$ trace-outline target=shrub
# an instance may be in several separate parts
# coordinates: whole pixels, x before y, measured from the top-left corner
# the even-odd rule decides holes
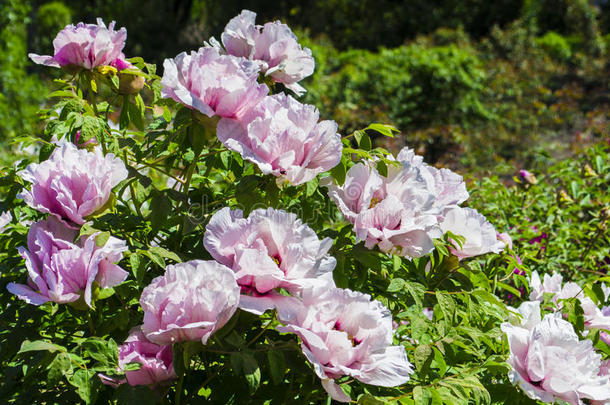
[[[554,32],[550,31],[543,36],[536,39],[536,44],[541,47],[553,58],[561,62],[565,62],[569,60],[572,54],[571,50],[570,45],[566,39],[562,36]]]

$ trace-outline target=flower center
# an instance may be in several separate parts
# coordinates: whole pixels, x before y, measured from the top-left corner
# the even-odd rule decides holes
[[[333,327],[333,331],[334,330],[342,332],[346,332],[348,337],[352,345],[352,347],[358,346],[361,342],[361,340],[356,339],[356,338],[348,333],[348,332],[341,329],[339,321],[336,321]]]

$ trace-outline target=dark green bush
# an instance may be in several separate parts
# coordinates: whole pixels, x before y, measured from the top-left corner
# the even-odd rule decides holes
[[[570,45],[566,39],[561,35],[551,31],[536,40],[536,44],[542,48],[553,58],[558,61],[565,62],[569,60],[572,55]]]
[[[425,127],[435,124],[447,124],[454,123],[467,124],[469,120],[484,117],[487,113],[481,103],[481,97],[485,76],[476,54],[468,49],[460,49],[454,45],[427,48],[419,45],[409,45],[391,49],[383,49],[378,53],[359,50],[348,51],[338,54],[337,65],[342,67],[337,71],[329,73],[328,81],[319,85],[324,89],[323,95],[318,90],[317,83],[313,83],[313,88],[307,100],[318,105],[324,110],[331,111],[333,116],[347,116],[353,118],[348,121],[345,130],[350,131],[373,119],[387,118],[401,130],[406,130]],[[373,106],[371,110],[363,110],[364,105]]]
[[[29,7],[26,1],[19,0],[10,0],[0,3],[0,144],[17,135],[30,133],[34,130],[35,116],[44,95],[42,84],[38,76],[28,75],[26,71],[27,62],[26,33],[26,26]]]

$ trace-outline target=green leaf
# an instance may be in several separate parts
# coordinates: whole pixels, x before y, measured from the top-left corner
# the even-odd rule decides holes
[[[393,279],[392,279],[386,290],[386,291],[391,292],[395,292],[400,291],[404,288],[405,284],[405,280],[401,278],[395,278]]]
[[[369,394],[364,394],[358,398],[358,400],[357,404],[364,405],[384,405],[385,403],[386,402],[380,400]]]
[[[317,177],[314,177],[313,179],[306,183],[306,196],[309,197],[313,195],[317,189],[319,184],[319,181]]]
[[[149,252],[152,254],[175,261],[176,262],[181,262],[182,260],[177,254],[162,247],[158,246],[154,246],[149,249]]]
[[[92,386],[95,380],[94,379],[96,372],[95,370],[79,369],[72,376],[69,380],[70,383],[77,388],[77,392],[81,399],[87,404],[93,403]]]
[[[110,233],[108,232],[102,232],[98,234],[95,239],[96,245],[98,247],[104,247],[109,239],[110,237]]]
[[[456,304],[451,295],[446,292],[442,291],[436,291],[436,296],[437,300],[445,319],[450,323],[453,323],[454,313],[455,315]]]
[[[81,346],[89,356],[99,362],[101,366],[114,369],[118,366],[118,349],[116,343],[111,338],[108,342],[103,339],[95,337],[91,337],[81,343]]]
[[[425,294],[425,290],[424,286],[418,283],[414,282],[405,282],[404,288],[413,298],[418,308],[422,309],[423,305],[423,299]]]
[[[337,166],[336,166],[332,169],[331,169],[330,173],[333,178],[339,186],[342,186],[345,180],[347,171],[346,166],[343,160],[344,159],[342,159]]]
[[[256,360],[250,353],[242,352],[232,352],[230,358],[231,363],[234,373],[238,375],[241,374],[245,377],[251,393],[255,392],[260,385],[260,380],[261,376],[260,369]]]
[[[415,349],[414,356],[414,364],[419,373],[425,374],[429,368],[430,365],[434,357],[434,353],[432,349],[429,345],[420,345]]]
[[[132,273],[138,282],[142,281],[144,277],[146,267],[141,255],[135,252],[130,254],[129,258],[130,266],[131,264]]]
[[[385,136],[393,138],[394,136],[394,132],[399,133],[400,131],[392,125],[376,123],[373,123],[368,126],[365,130],[373,130]]]
[[[279,350],[269,350],[267,354],[272,381],[274,385],[278,385],[283,383],[284,377],[287,369],[285,360],[283,352]]]
[[[366,134],[364,134],[361,139],[359,143],[359,148],[366,151],[370,151],[372,147],[372,143],[370,137]]]
[[[415,405],[429,405],[431,400],[431,396],[429,390],[421,386],[416,386],[413,390],[413,397]]]
[[[67,352],[67,349],[65,347],[57,345],[53,343],[41,340],[31,341],[25,340],[22,344],[20,349],[17,354],[33,351],[42,351],[57,352],[55,351],[63,352]]]
[[[71,358],[69,354],[64,352],[62,352],[57,354],[53,360],[47,368],[49,373],[47,375],[51,383],[52,382],[57,383],[61,377],[65,375],[72,374],[72,370],[73,371]]]
[[[169,106],[164,105],[163,108],[163,115],[162,115],[164,120],[169,123],[171,120],[172,116],[171,111],[168,107]]]

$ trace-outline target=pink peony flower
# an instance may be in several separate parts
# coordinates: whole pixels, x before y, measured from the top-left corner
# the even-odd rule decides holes
[[[171,98],[186,106],[210,117],[216,115],[226,118],[240,118],[250,109],[259,103],[269,93],[266,85],[257,83],[258,67],[253,63],[245,59],[228,55],[220,55],[216,48],[205,47],[188,54],[183,52],[173,59],[165,59],[164,64],[164,71],[162,79],[162,96]]]
[[[239,153],[245,158],[255,163],[263,173],[283,177],[295,186],[309,181],[318,174],[329,170],[338,164],[341,158],[342,150],[341,138],[337,131],[337,123],[327,120],[318,122],[319,112],[314,106],[301,104],[290,96],[280,93],[272,96],[265,97],[262,102],[245,114],[241,120],[221,119],[217,127],[218,138],[226,147]]]
[[[333,399],[342,402],[350,402],[349,398],[334,381],[345,374],[367,384],[389,387],[397,386],[407,382],[412,371],[412,366],[408,360],[403,346],[393,346],[393,332],[391,314],[379,301],[372,301],[370,296],[349,290],[332,288],[324,290],[320,296],[312,290],[307,290],[304,294],[302,303],[293,305],[279,320],[286,325],[277,328],[281,332],[291,332],[297,334],[302,340],[301,346],[304,354],[312,364],[325,389]]]
[[[39,305],[49,301],[60,303],[75,302],[82,296],[85,303],[91,307],[92,288],[94,282],[102,288],[112,287],[124,281],[129,274],[114,263],[120,261],[127,247],[124,241],[110,237],[102,247],[98,246],[98,233],[83,237],[74,242],[78,232],[66,226],[63,222],[51,216],[46,220],[33,224],[28,232],[27,251],[23,246],[18,249],[20,255],[25,259],[28,275],[27,285],[10,283],[6,286],[9,291],[28,303]]]
[[[45,213],[50,213],[79,225],[85,222],[85,217],[94,213],[102,208],[107,202],[114,187],[127,177],[128,173],[122,161],[111,154],[104,156],[98,146],[93,152],[78,149],[72,144],[67,142],[57,146],[49,159],[39,164],[32,163],[24,170],[19,173],[23,179],[33,184],[31,191],[24,190],[20,196],[31,207]]]
[[[590,340],[579,341],[578,337],[570,323],[551,314],[546,315],[540,322],[539,302],[538,311],[527,311],[531,315],[524,318],[520,326],[504,322],[501,327],[503,332],[507,334],[510,350],[508,362],[512,368],[509,377],[514,384],[518,384],[530,398],[550,403],[559,399],[574,405],[582,405],[584,399],[600,401],[610,401],[610,376],[599,375],[602,357],[596,353]]]
[[[542,284],[540,281],[540,276],[535,270],[530,277],[530,285],[531,291],[529,299],[541,302],[544,300],[544,294],[551,294],[551,300],[555,305],[555,310],[562,311],[563,305],[560,300],[565,300],[575,298],[579,300],[584,313],[584,318],[585,328],[589,330],[606,330],[610,331],[610,311],[606,307],[600,310],[596,304],[588,297],[583,292],[583,288],[573,282],[567,282],[562,287],[562,276],[558,273],[554,273],[552,277],[545,273]],[[606,332],[601,332],[600,336],[604,341],[607,335]]]
[[[342,186],[338,186],[329,178],[324,179],[323,184],[329,188],[329,195],[335,202],[345,218],[353,224],[357,239],[365,241],[365,246],[370,249],[377,245],[382,252],[393,252],[402,256],[419,257],[433,250],[433,238],[443,236],[438,224],[434,201],[435,195],[431,185],[424,180],[420,169],[405,161],[398,167],[388,165],[387,177],[381,176],[377,170],[375,162],[359,163],[351,167]]]
[[[555,295],[561,291],[563,280],[561,274],[555,273],[551,276],[547,274],[544,274],[542,282],[537,271],[533,271],[529,280],[530,290],[530,294],[529,299],[533,301],[544,301],[544,294],[547,293]]]
[[[280,302],[284,301],[286,297],[276,292],[277,288],[283,288],[292,294],[298,294],[304,287],[317,286],[329,288],[335,285],[331,274],[337,261],[327,253],[333,242],[328,238],[321,240],[309,226],[301,222],[294,214],[272,208],[255,210],[244,220],[242,210],[223,209],[214,214],[206,228],[204,239],[204,246],[216,260],[232,269],[242,292],[239,305],[241,309],[258,314],[275,307],[281,310]]]
[[[2,212],[0,215],[0,233],[4,232],[8,225],[12,221],[12,217],[11,213],[7,211],[8,212]]]
[[[263,26],[255,25],[256,13],[244,9],[239,15],[230,20],[222,34],[221,39],[228,54],[247,58],[254,61],[260,66],[260,70],[275,81],[283,84],[289,89],[300,95],[306,91],[298,82],[314,72],[315,62],[310,49],[300,47],[297,38],[288,26],[278,21],[267,23]]]
[[[111,22],[107,29],[101,18],[97,18],[97,24],[89,24],[79,23],[75,26],[69,25],[59,32],[53,42],[54,50],[54,56],[42,56],[30,53],[29,56],[35,63],[55,67],[75,66],[90,70],[103,65],[110,65],[118,58],[124,58],[122,51],[124,47],[127,34],[125,27],[115,32],[114,28],[115,22]]]
[[[125,374],[128,384],[133,386],[138,385],[154,385],[177,377],[173,367],[173,350],[171,345],[160,346],[149,341],[138,327],[136,330],[132,330],[123,345],[119,346],[119,369],[130,363],[140,363],[141,368],[133,371],[126,371]]]
[[[480,214],[474,209],[458,207],[454,207],[446,211],[440,226],[443,232],[449,231],[456,235],[466,237],[462,247],[456,246],[450,251],[460,259],[481,255],[491,252],[498,253],[502,251],[505,247],[505,243],[497,239],[495,230],[492,224],[488,222],[484,216]]]
[[[584,317],[585,329],[594,330],[598,329],[603,330],[610,330],[610,314],[602,312],[593,301],[593,300],[585,295],[582,287],[573,282],[567,282],[553,299],[556,301],[562,299],[567,299],[576,298],[579,300],[584,313]],[[557,308],[561,310],[562,306],[560,302]]]
[[[144,320],[141,329],[147,339],[154,343],[162,345],[185,341],[201,340],[204,345],[211,335],[228,321],[236,310],[239,302],[239,289],[233,272],[225,266],[213,261],[192,260],[167,267],[165,274],[156,278],[142,291],[140,304],[144,311]]]
[[[406,162],[420,170],[420,174],[434,193],[434,200],[432,206],[440,213],[450,206],[454,206],[460,204],[469,198],[465,183],[460,175],[448,169],[444,168],[438,169],[425,163],[422,156],[416,155],[412,149],[405,147],[399,153],[396,158],[399,162]]]

